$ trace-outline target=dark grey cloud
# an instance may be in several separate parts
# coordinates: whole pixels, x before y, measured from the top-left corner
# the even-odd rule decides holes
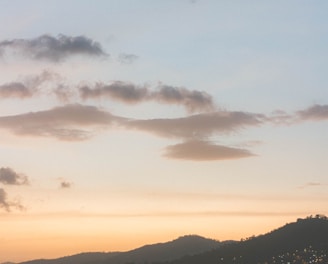
[[[1,168],[0,169],[0,183],[2,183],[6,185],[24,185],[28,184],[28,177],[22,174],[20,174],[16,172],[11,168],[7,167],[3,167]]]
[[[125,103],[141,103],[147,101],[155,101],[164,104],[174,104],[183,106],[190,112],[203,111],[213,111],[215,107],[212,97],[205,92],[194,90],[191,91],[185,88],[163,85],[152,91],[145,87],[140,87],[130,83],[120,82],[115,82],[111,84],[98,83],[94,87],[84,86],[79,88],[82,99],[109,98]]]
[[[108,56],[103,49],[99,43],[94,41],[91,39],[84,36],[77,36],[73,37],[60,34],[56,37],[49,35],[42,35],[36,38],[32,39],[21,39],[5,40],[0,42],[0,54],[4,54],[5,52],[12,51],[18,52],[26,56],[36,60],[45,60],[55,62],[61,61],[70,56],[75,55],[85,55],[97,57],[104,57]]]
[[[219,145],[217,145],[207,141],[197,140],[192,140],[169,146],[166,147],[164,155],[166,157],[174,159],[178,159],[198,161],[208,161],[219,160],[236,159],[254,156],[252,153],[247,150],[243,149],[235,148]]]
[[[130,64],[137,60],[139,56],[132,54],[121,53],[118,57],[118,61],[123,64]]]
[[[303,120],[311,120],[316,121],[327,120],[328,118],[328,105],[320,105],[316,104],[304,110],[298,111],[297,113],[300,119]]]
[[[34,112],[12,116],[8,116],[0,117],[0,128],[9,130],[18,135],[36,136],[53,137],[62,140],[74,141],[75,140],[83,140],[89,138],[97,130],[110,125],[119,118],[112,115],[93,106],[87,106],[76,104],[72,104],[54,108],[49,110]]]
[[[220,133],[229,133],[248,126],[254,126],[261,125],[264,121],[265,115],[242,112],[238,112],[218,111],[218,112],[198,114],[180,118],[168,119],[159,119],[137,120],[128,120],[124,122],[124,126],[131,129],[135,129],[150,132],[157,135],[167,137],[174,137],[186,139],[187,138],[201,138]]]
[[[12,208],[19,210],[23,210],[24,208],[25,207],[18,202],[14,201],[8,201],[7,194],[3,188],[0,188],[0,208],[4,209],[5,211],[10,212]]]

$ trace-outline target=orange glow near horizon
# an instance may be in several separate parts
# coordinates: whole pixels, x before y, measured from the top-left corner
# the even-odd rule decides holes
[[[5,221],[1,220],[1,226],[5,231],[1,235],[8,238],[3,241],[1,249],[11,261],[23,261],[41,258],[56,258],[64,256],[72,255],[83,252],[104,252],[127,251],[144,245],[170,241],[181,236],[195,234],[208,238],[222,241],[227,240],[238,240],[255,235],[263,234],[289,222],[297,220],[294,216],[284,217],[265,217],[249,216],[233,217],[229,216],[221,217],[201,217],[190,219],[187,217],[151,217],[109,218],[105,217],[101,218],[82,217],[47,218],[36,216],[25,219],[12,217]],[[18,247],[20,254],[16,255]]]

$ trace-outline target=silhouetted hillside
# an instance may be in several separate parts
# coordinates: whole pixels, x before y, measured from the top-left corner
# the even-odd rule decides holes
[[[25,262],[21,264],[91,264],[114,264],[137,263],[147,263],[168,261],[180,258],[186,255],[198,254],[204,252],[215,249],[224,244],[214,240],[208,239],[198,236],[191,235],[189,236],[185,236],[169,242],[150,245],[147,245],[130,251],[117,253],[84,253],[72,256],[49,260],[37,260]]]
[[[288,224],[267,234],[252,238],[241,242],[223,246],[216,250],[191,257],[185,257],[181,259],[170,262],[170,264],[213,264],[224,263],[228,264],[235,263],[245,264],[266,263],[328,263],[328,221],[326,217],[318,216],[314,218],[300,219],[297,222]]]

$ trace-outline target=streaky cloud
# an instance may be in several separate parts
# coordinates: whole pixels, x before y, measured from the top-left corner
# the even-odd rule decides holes
[[[221,160],[236,159],[254,156],[255,155],[247,150],[243,149],[235,148],[219,145],[217,145],[207,141],[197,140],[191,140],[185,142],[173,145],[167,146],[165,150],[164,156],[168,158],[177,159],[189,160],[196,161],[208,161]]]
[[[102,127],[111,125],[115,120],[116,122],[119,118],[114,116],[107,112],[99,110],[97,107],[77,104],[70,104],[64,106],[56,107],[52,109],[43,111],[33,112],[12,116],[8,116],[0,117],[0,128],[9,130],[17,135],[34,136],[53,137],[60,140],[73,141],[84,140],[90,138],[96,130]]]
[[[296,122],[295,115],[288,114],[288,113],[282,110],[276,110],[275,112],[274,110],[270,116],[267,116],[267,120],[270,124],[271,123],[278,125],[290,125],[295,123]]]
[[[20,174],[14,171],[12,168],[8,167],[4,167],[0,168],[0,183],[7,185],[27,185],[29,182],[28,177],[22,174]]]
[[[60,34],[56,37],[47,34],[31,39],[19,39],[5,40],[0,42],[0,55],[6,52],[11,51],[19,52],[23,55],[36,60],[44,60],[48,61],[55,62],[61,61],[73,55],[86,55],[96,57],[107,57],[108,55],[103,49],[99,43],[91,39],[84,36],[68,36]]]
[[[298,187],[299,189],[303,189],[311,187],[319,187],[328,186],[328,184],[324,184],[319,182],[309,182],[303,185]]]

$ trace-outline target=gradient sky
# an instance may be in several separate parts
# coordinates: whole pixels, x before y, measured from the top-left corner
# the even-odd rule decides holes
[[[219,240],[239,239],[267,232],[297,218],[319,213],[328,215],[328,164],[328,95],[327,82],[328,40],[327,1],[280,0],[276,1],[245,0],[98,0],[32,0],[28,1],[0,0],[0,262],[57,257],[85,251],[106,251],[127,250],[146,244],[170,240],[182,235],[195,234]]]

